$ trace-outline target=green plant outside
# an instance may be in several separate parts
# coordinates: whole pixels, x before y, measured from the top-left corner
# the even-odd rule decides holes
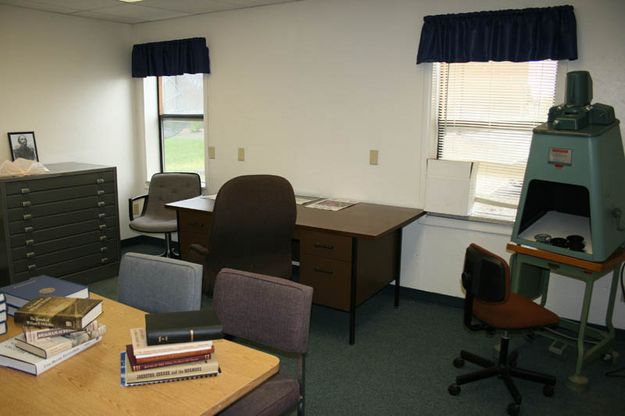
[[[182,135],[178,135],[164,140],[165,162],[165,171],[174,172],[196,172],[203,175],[204,169],[204,142],[203,137],[190,137]]]

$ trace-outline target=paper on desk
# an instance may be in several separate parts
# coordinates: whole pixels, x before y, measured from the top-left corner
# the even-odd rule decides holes
[[[10,161],[6,160],[0,164],[0,176],[21,176],[47,173],[50,171],[41,163],[36,161],[19,158],[14,161]]]

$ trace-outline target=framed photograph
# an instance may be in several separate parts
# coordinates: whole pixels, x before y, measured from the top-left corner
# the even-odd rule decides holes
[[[9,132],[8,134],[9,142],[11,150],[12,160],[19,158],[30,160],[39,161],[38,156],[34,132]]]

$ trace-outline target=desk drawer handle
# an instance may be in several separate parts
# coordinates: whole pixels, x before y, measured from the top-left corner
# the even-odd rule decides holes
[[[28,188],[21,188],[20,192],[22,193],[20,194],[26,194],[30,193],[30,189]]]
[[[557,270],[561,267],[557,264],[553,263],[548,263],[548,266],[550,270]]]
[[[30,207],[31,205],[31,201],[23,201],[22,203],[22,207]]]
[[[105,206],[105,202],[103,201],[99,201],[97,205],[98,207],[102,207]]]
[[[189,226],[195,228],[203,228],[204,226],[204,224],[200,222],[192,222],[188,223]]]
[[[25,233],[29,233],[33,231],[33,227],[31,226],[26,226],[28,227],[24,227],[24,231]]]
[[[96,181],[97,184],[102,184],[104,183],[104,179],[102,178],[97,178]]]
[[[34,244],[34,240],[32,239],[27,239],[26,241],[25,239],[25,244],[26,246],[30,246]]]
[[[107,236],[105,235],[103,235],[99,237],[100,242],[101,241],[105,241],[107,238]]]
[[[101,219],[107,216],[106,215],[105,213],[99,213],[98,216],[99,219]]]
[[[36,265],[35,264],[31,264],[27,266],[28,270],[30,271],[34,271],[36,269]]]
[[[321,243],[314,243],[314,247],[317,248],[327,249],[330,250],[334,249],[334,245],[325,244]]]
[[[31,258],[35,256],[35,253],[33,252],[27,252],[26,254],[26,258]]]
[[[32,219],[32,214],[24,214],[23,216],[23,220],[28,220]]]
[[[315,272],[324,274],[331,275],[333,274],[333,271],[323,269],[314,267],[313,269]]]

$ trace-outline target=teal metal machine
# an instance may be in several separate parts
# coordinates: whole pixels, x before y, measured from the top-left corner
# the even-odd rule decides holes
[[[602,104],[591,104],[592,94],[592,81],[587,71],[576,71],[567,73],[566,103],[550,109],[548,121],[534,129],[520,201],[511,239],[516,243],[594,262],[603,262],[625,243],[625,159],[619,125],[612,107]]]

